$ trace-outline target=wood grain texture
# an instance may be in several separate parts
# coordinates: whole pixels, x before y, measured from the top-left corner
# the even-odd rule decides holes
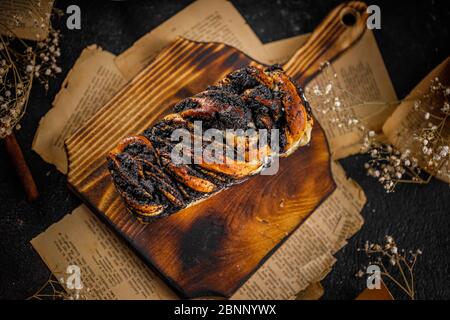
[[[230,296],[257,268],[311,213],[335,188],[330,169],[330,155],[324,133],[316,121],[310,146],[299,150],[289,157],[280,160],[280,171],[274,176],[257,176],[224,191],[196,205],[168,217],[149,224],[142,224],[129,214],[115,188],[106,166],[106,154],[125,136],[140,133],[165,114],[169,113],[175,102],[199,92],[231,71],[253,63],[250,58],[236,49],[218,43],[198,43],[183,39],[179,39],[162,53],[77,132],[66,141],[69,161],[68,182],[72,189],[93,209],[106,219],[161,276],[184,297],[196,297],[206,295]],[[331,42],[325,45],[313,39],[321,38],[314,34],[308,44],[311,54],[304,58],[309,61],[306,66],[294,64],[294,60],[303,58],[297,55],[286,66],[287,72],[296,80],[300,79],[302,83],[316,72],[317,61],[325,47],[335,50],[328,60],[336,56],[353,43],[349,42],[344,46],[333,44],[333,30],[325,27],[341,16],[334,14],[332,20],[326,19],[318,28],[323,37],[330,37]],[[339,30],[340,34],[349,32],[351,28]],[[363,33],[351,32],[358,35],[355,40]]]
[[[362,37],[366,29],[367,15],[367,6],[364,2],[356,1],[352,1],[340,5],[333,9],[316,28],[307,41],[291,58],[284,66],[284,68],[288,74],[292,75],[297,82],[304,85],[309,81],[320,71],[321,65],[325,62],[330,62],[338,57]]]

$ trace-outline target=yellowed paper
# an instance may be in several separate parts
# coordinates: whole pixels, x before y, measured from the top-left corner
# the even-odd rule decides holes
[[[51,11],[52,11],[54,0],[0,0],[0,34],[7,35],[13,34],[22,39],[33,40],[44,40],[48,35]]]
[[[305,35],[300,35],[289,38],[276,41],[265,44],[263,46],[265,50],[266,54],[265,60],[259,62],[263,62],[267,64],[283,64],[287,62],[294,54],[298,49],[300,49],[307,40],[310,34],[303,34]]]
[[[323,296],[324,290],[320,282],[314,282],[316,283],[311,283],[306,289],[302,291],[296,296],[296,300],[317,300]]]
[[[64,144],[65,139],[75,131],[116,93],[126,82],[114,63],[114,55],[93,45],[84,50],[63,83],[62,88],[53,101],[52,108],[41,120],[33,142],[32,149],[38,153],[44,160],[55,165],[60,172],[67,173],[67,159]]]
[[[193,3],[137,41],[133,46],[117,57],[116,62],[118,67],[127,79],[131,79],[151,61],[159,51],[174,41],[177,37],[182,36],[192,40],[200,41],[221,42],[239,49],[247,54],[257,61],[269,63],[276,58],[271,54],[267,54],[264,46],[244,19],[230,2],[223,0],[200,0]],[[297,39],[292,40],[296,44]]]
[[[155,273],[149,270],[144,264],[122,240],[117,237],[109,227],[104,224],[86,207],[82,205],[66,216],[60,221],[53,225],[42,234],[31,241],[32,245],[36,248],[57,279],[67,278],[66,267],[73,264],[80,268],[84,294],[90,299],[171,299],[176,297],[171,290],[166,287]]]
[[[263,45],[232,4],[224,0],[201,0],[192,4],[140,39],[133,46],[117,57],[110,53],[94,46],[85,49],[73,68],[78,73],[70,72],[63,84],[63,88],[52,103],[53,107],[41,121],[33,143],[33,149],[46,161],[55,165],[60,172],[67,173],[67,160],[63,141],[72,133],[88,118],[94,113],[128,81],[138,72],[149,63],[154,56],[177,37],[181,35],[197,40],[223,42],[239,47],[251,56],[260,56],[261,62],[270,63],[281,63],[307,40],[307,34]]]
[[[333,162],[332,170],[338,187],[333,193],[289,238],[236,293],[232,298],[239,299],[293,299],[297,293],[303,290],[311,283],[321,280],[335,261],[333,254],[341,247],[342,243],[360,229],[363,223],[360,213],[366,201],[363,191],[355,182],[347,179],[341,166]]]
[[[67,265],[74,264],[80,267],[84,284],[91,291],[83,293],[90,299],[116,298],[121,299],[171,299],[176,297],[158,277],[134,255],[131,249],[92,213],[85,206],[81,206],[31,241],[33,246],[43,259],[49,268],[58,278],[64,276]],[[345,240],[361,227],[363,220],[359,214],[366,200],[363,191],[352,181],[347,179],[343,170],[338,164],[333,164],[333,171],[338,187],[336,191],[313,213],[311,217],[292,234],[289,238],[235,294],[231,299],[295,299],[298,292],[307,288],[309,284],[321,280],[329,271],[336,259],[332,256]],[[139,279],[140,287],[136,289],[136,279]],[[135,278],[129,276],[127,268]]]
[[[71,261],[65,260],[64,252],[60,252],[52,243],[59,243],[61,239],[58,239],[59,234],[67,233],[70,238],[70,242],[74,244],[80,244],[80,239],[84,239],[94,247],[98,241],[99,235],[92,231],[92,228],[85,228],[84,232],[79,232],[84,228],[78,227],[74,227],[76,232],[70,232],[71,226],[81,226],[85,225],[87,208],[81,207],[67,217],[61,222],[56,224],[33,241],[33,244],[49,266],[49,268],[59,276]],[[84,73],[82,66],[89,68],[91,60],[100,65],[96,55],[103,51],[95,47],[91,47],[84,52],[79,59],[68,78],[69,79],[78,77],[77,72]],[[312,263],[305,267],[307,271],[314,266],[315,274],[310,276],[311,279],[320,275],[324,270],[328,270],[334,262],[334,258],[329,254],[328,256],[308,257],[304,258],[303,261],[312,260]],[[142,298],[159,298],[153,295],[136,296],[131,286],[123,284],[121,288],[112,289],[107,295],[113,297]],[[83,257],[86,264],[80,267],[85,267],[89,270],[96,266],[90,266],[92,260],[98,260],[91,257],[91,251],[84,251],[84,245],[77,245],[76,250]],[[131,251],[127,247],[123,247],[119,250],[115,247],[117,251],[125,250],[116,254],[123,255],[122,260],[127,258]],[[97,229],[103,230],[106,227],[92,214],[94,218],[89,221],[98,224]],[[94,293],[88,296],[93,299],[102,297]],[[158,286],[152,282],[145,285],[148,287]],[[282,50],[276,50],[278,46],[273,46],[275,52],[283,53]],[[291,292],[288,297],[293,298],[297,292]],[[284,46],[283,41],[279,41],[280,47]],[[97,285],[91,281],[89,287]],[[100,249],[97,254],[105,254]],[[69,95],[65,102],[70,103]],[[102,240],[111,238],[102,236]],[[165,291],[165,285],[161,290]],[[82,91],[79,95],[84,96]],[[103,61],[110,61],[107,58]],[[287,41],[292,44],[292,40]],[[86,98],[86,102],[91,101]],[[159,292],[159,288],[154,290]],[[101,276],[106,277],[107,275]]]
[[[414,112],[414,102],[429,90],[432,80],[438,78],[441,83],[446,86],[450,86],[450,58],[447,58],[444,62],[439,65],[418,84],[397,108],[390,118],[386,122],[383,127],[383,131],[390,143],[394,145],[399,150],[404,153],[408,148],[411,152],[411,155],[418,159],[421,167],[425,167],[423,160],[422,151],[414,137],[418,132],[418,128],[422,127],[425,121],[424,116],[425,111],[435,114],[440,110],[432,110],[429,108],[434,106],[421,105],[421,108],[425,108],[424,112]],[[449,172],[450,174],[450,164],[448,161],[442,164],[441,171],[435,172],[436,177],[450,184]],[[441,135],[450,143],[450,128],[449,121],[447,121],[441,131]],[[444,101],[439,102],[435,102],[438,106],[443,107]]]
[[[388,117],[395,109],[395,105],[387,105],[371,103],[363,106],[360,102],[397,102],[397,97],[372,32],[368,29],[362,38],[352,47],[331,64],[331,69],[318,75],[307,87],[307,97],[313,107],[313,111],[326,133],[334,159],[340,159],[359,152],[363,133],[358,127],[362,124],[378,132]],[[330,121],[334,117],[339,116],[339,112],[329,112],[325,114],[318,112],[314,106],[319,106],[324,98],[314,94],[314,87],[325,88],[331,77],[334,82],[333,87],[333,95],[339,97],[342,104],[341,108],[346,108],[355,118],[360,120],[360,124],[351,127],[341,126]],[[334,74],[338,76],[334,79]]]
[[[355,183],[347,180],[343,171],[338,165],[333,165],[333,171],[339,187],[318,209],[265,264],[263,269],[257,271],[252,277],[233,297],[247,299],[257,296],[266,299],[272,298],[279,299],[286,298],[294,300],[298,292],[304,290],[310,283],[319,281],[328,273],[335,261],[333,254],[346,243],[346,239],[355,233],[361,227],[362,219],[359,213],[366,200],[362,191]],[[64,149],[54,143],[68,132],[74,130],[77,125],[69,125],[68,119],[81,117],[83,120],[106,101],[97,100],[95,95],[87,93],[98,73],[90,69],[103,67],[112,73],[105,79],[123,79],[116,82],[109,81],[109,85],[102,86],[101,90],[109,91],[110,96],[119,90],[120,86],[151,60],[153,46],[164,38],[161,34],[151,32],[118,58],[95,47],[88,48],[79,59],[65,81],[78,89],[69,91],[64,87],[55,100],[54,107],[42,120],[35,138],[34,148],[47,161],[54,163],[62,159],[57,166],[60,170],[65,168],[66,164]],[[102,239],[109,239],[105,246],[114,248],[115,253],[125,261],[129,258],[131,250],[127,247],[108,244],[115,241],[110,237],[100,236],[95,230],[109,230],[96,218],[89,219],[93,227],[85,227],[88,213],[94,217],[85,207],[80,207],[62,221],[57,223],[33,240],[33,245],[53,272],[59,274],[65,269],[70,261],[64,256],[63,250],[53,244],[61,242],[61,235],[66,234],[80,256],[83,267],[100,274],[102,279],[108,279],[106,274],[93,263],[99,259],[94,256],[93,251],[85,248],[97,248],[96,255],[107,256],[107,250],[95,244]],[[282,63],[304,42],[307,36],[300,36],[263,45],[259,43],[260,51],[256,46],[250,49],[263,52],[267,63]],[[137,295],[134,287],[126,282],[122,282],[121,287],[111,287],[104,294],[112,297],[129,298],[169,298],[166,287],[159,281],[154,281],[152,276],[145,279],[145,287],[154,288],[145,295]],[[253,36],[253,32],[242,32],[249,29],[245,22],[235,35],[242,43]],[[214,10],[213,4],[223,4],[235,11],[229,3],[217,0],[209,4],[209,16]],[[269,274],[276,287],[260,274]],[[89,283],[93,287],[97,286],[95,279]],[[239,19],[232,21],[232,25],[243,19],[239,15]],[[92,294],[90,298],[95,299],[102,297]],[[126,62],[120,60],[127,55]],[[69,230],[76,225],[76,231]],[[112,267],[117,268],[116,264],[112,262]],[[103,289],[104,284],[97,284]],[[65,96],[62,101],[60,95]],[[181,15],[184,11],[173,18]]]

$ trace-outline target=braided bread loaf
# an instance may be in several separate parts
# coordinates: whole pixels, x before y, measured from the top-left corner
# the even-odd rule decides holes
[[[205,91],[181,101],[175,105],[174,112],[156,123],[141,135],[124,138],[108,155],[108,166],[117,190],[123,198],[129,210],[144,222],[169,215],[260,172],[271,158],[288,156],[299,147],[309,143],[313,123],[308,104],[301,89],[294,84],[279,66],[264,68],[257,65],[233,71],[215,85],[211,86]],[[194,128],[195,121],[201,121],[203,131],[213,128],[224,132],[228,129],[253,129],[257,132],[267,128],[269,138],[273,128],[278,130],[277,141],[256,144],[250,138],[235,135],[231,138],[235,142],[243,142],[245,147],[244,156],[239,159],[231,159],[226,151],[223,155],[223,161],[217,162],[208,160],[207,153],[200,152],[200,156],[192,152],[187,155],[192,161],[188,163],[175,163],[171,157],[173,151],[178,142],[171,139],[174,129],[185,129],[193,138],[197,134]],[[257,156],[250,159],[249,154],[257,149]],[[208,145],[203,142],[200,146],[203,152]],[[210,141],[216,144],[221,141]],[[228,145],[222,145],[227,150]]]

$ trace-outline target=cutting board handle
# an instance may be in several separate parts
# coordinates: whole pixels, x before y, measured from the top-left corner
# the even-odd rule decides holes
[[[363,35],[366,28],[367,15],[367,6],[364,2],[356,1],[344,3],[335,8],[331,12],[318,26],[311,35],[308,40],[291,58],[284,66],[285,71],[300,84],[305,86],[318,72],[322,64],[328,61],[332,61],[355,43]]]

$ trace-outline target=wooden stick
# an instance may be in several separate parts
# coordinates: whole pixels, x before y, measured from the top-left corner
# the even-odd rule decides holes
[[[287,74],[294,78],[300,85],[305,86],[321,69],[322,64],[326,62],[331,62],[352,46],[355,42],[361,38],[367,28],[366,24],[367,18],[367,5],[359,1],[353,1],[341,4],[331,11],[326,17],[315,29],[307,41],[290,59],[283,67]]]
[[[35,182],[28,166],[25,160],[21,149],[13,133],[5,138],[4,139],[5,147],[8,154],[14,166],[18,176],[21,181],[27,197],[27,201],[32,201],[37,199],[39,195]]]

